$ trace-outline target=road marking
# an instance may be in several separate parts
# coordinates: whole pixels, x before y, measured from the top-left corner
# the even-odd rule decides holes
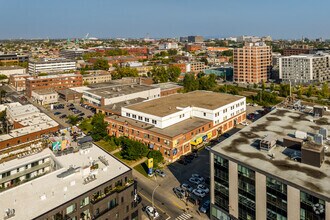
[[[174,219],[176,220],[186,220],[192,218],[192,215],[185,213],[184,213],[179,216]]]
[[[172,203],[173,204],[177,207],[182,210],[186,209],[185,208],[176,203],[177,202],[171,201]]]
[[[140,192],[139,193],[139,194],[151,203],[153,202],[148,198],[148,197],[144,195]],[[156,205],[154,204],[155,207],[164,213],[166,212],[160,208]],[[167,214],[166,213],[166,215],[167,215]]]

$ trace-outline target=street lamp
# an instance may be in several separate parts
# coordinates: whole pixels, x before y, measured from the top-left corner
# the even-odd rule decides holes
[[[152,205],[154,214],[153,212],[154,215],[155,213],[154,201],[153,197],[154,199],[154,194],[156,190],[160,185],[161,184],[157,185],[154,189],[152,193]]]

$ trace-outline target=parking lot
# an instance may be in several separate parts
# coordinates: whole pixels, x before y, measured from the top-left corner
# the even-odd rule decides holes
[[[60,121],[66,123],[69,127],[68,120],[68,116],[73,115],[80,117],[80,121],[81,120],[85,118],[91,117],[94,115],[94,111],[92,109],[81,106],[80,104],[74,103],[60,102],[59,104],[55,104],[54,103],[53,108],[51,111],[53,115],[53,119],[54,118],[58,121]]]

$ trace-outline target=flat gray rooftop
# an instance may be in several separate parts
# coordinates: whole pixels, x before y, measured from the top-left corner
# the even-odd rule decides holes
[[[183,86],[176,84],[178,83],[169,82],[165,82],[167,83],[152,84],[151,86],[158,88],[160,88],[162,92],[163,91],[164,91],[177,88],[180,89],[178,88],[183,88]]]
[[[1,165],[0,171],[30,163],[35,160],[46,157],[52,157],[61,168],[45,175],[0,193],[0,216],[4,216],[6,208],[15,209],[15,217],[9,219],[18,219],[19,220],[26,219],[32,219],[37,217],[42,214],[47,212],[58,206],[67,202],[124,173],[131,169],[93,144],[92,147],[78,152],[65,155],[56,158],[53,153],[48,148],[37,154],[20,159],[16,159]],[[97,179],[86,184],[83,184],[84,177],[82,167],[88,166],[92,160],[98,160],[98,156],[104,156],[110,166],[106,166],[101,162],[97,162],[99,167],[95,173]],[[59,178],[56,176],[67,170],[70,166],[79,167],[78,172],[64,178]]]
[[[280,179],[285,183],[298,188],[302,188],[318,195],[327,201],[330,201],[330,156],[329,152],[326,153],[325,160],[321,167],[319,168],[291,160],[283,151],[288,149],[277,145],[268,152],[256,149],[256,143],[261,139],[267,135],[271,135],[278,138],[278,141],[282,141],[284,137],[288,137],[288,135],[293,135],[296,130],[303,131],[309,133],[318,133],[321,126],[330,130],[330,117],[326,116],[322,118],[315,118],[302,112],[284,109],[276,109],[250,125],[245,127],[240,131],[212,148],[211,151],[217,154],[218,153],[236,162],[249,167],[256,171],[270,176],[274,176]],[[273,159],[268,155],[275,154]]]
[[[161,117],[163,117],[174,113],[180,111],[177,107],[185,108],[186,107],[193,107],[191,106],[207,109],[214,110],[231,103],[239,100],[244,97],[221,93],[206,91],[199,90],[197,91],[186,93],[170,95],[168,96],[133,105],[129,106],[125,108]]]
[[[113,113],[119,115],[121,114],[121,108],[133,104],[139,103],[144,101],[147,99],[141,98],[136,98],[134,99],[133,99],[116,103],[114,104],[107,105],[100,107],[100,109],[112,112]]]
[[[111,98],[134,93],[151,90],[156,88],[149,86],[144,85],[140,85],[134,84],[136,85],[130,84],[132,85],[115,85],[107,87],[105,87],[97,89],[91,89],[84,92],[91,93],[97,95],[101,97],[107,98]]]

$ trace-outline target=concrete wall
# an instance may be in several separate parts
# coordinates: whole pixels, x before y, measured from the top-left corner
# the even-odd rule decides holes
[[[287,206],[288,204],[287,211],[287,219],[292,220],[300,220],[300,192],[299,190],[288,185],[287,186]]]
[[[229,203],[229,212],[230,214],[238,219],[239,214],[238,201],[238,168],[237,164],[231,161],[229,161]]]
[[[256,187],[255,192],[256,190],[256,219],[259,220],[263,220],[267,219],[267,208],[266,204],[267,200],[266,194],[267,196],[266,183],[266,176],[257,172],[255,172],[256,177],[255,181]]]

